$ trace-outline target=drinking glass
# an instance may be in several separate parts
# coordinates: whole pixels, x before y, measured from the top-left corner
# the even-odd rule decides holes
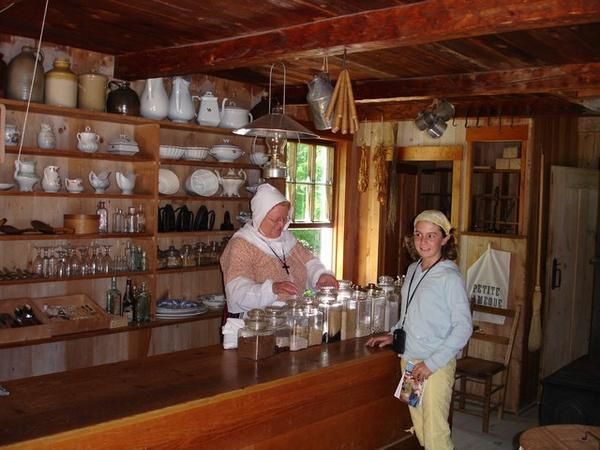
[[[44,272],[43,267],[43,262],[41,254],[41,247],[35,247],[36,253],[36,255],[32,262],[32,271],[36,274],[42,276],[43,276]]]

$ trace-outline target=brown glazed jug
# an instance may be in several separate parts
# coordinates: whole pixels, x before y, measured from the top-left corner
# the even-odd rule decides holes
[[[140,100],[136,92],[130,88],[130,83],[127,81],[122,81],[112,80],[107,84],[110,90],[108,94],[106,109],[107,112],[134,116],[140,116]]]
[[[7,75],[6,94],[7,98],[19,100],[27,101],[29,96],[29,91],[33,76],[33,71],[37,61],[37,68],[33,88],[31,92],[31,102],[43,103],[44,97],[44,92],[45,76],[43,66],[43,54],[40,52],[36,59],[37,50],[33,47],[27,46],[23,46],[21,52],[12,59],[8,65]]]

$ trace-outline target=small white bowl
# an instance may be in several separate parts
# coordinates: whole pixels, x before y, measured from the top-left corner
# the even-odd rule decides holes
[[[182,158],[184,154],[184,149],[180,147],[174,146],[164,145],[160,145],[159,150],[161,159],[171,159],[178,160]]]
[[[265,163],[269,161],[270,155],[266,153],[259,152],[255,152],[250,154],[250,159],[251,163],[257,165],[261,166],[265,164]]]
[[[206,159],[209,153],[209,147],[184,147],[184,156],[183,156],[185,160],[191,160],[200,161]]]

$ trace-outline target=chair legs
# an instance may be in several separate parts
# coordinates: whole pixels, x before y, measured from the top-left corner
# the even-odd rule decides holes
[[[484,392],[483,418],[483,424],[482,428],[484,433],[487,433],[489,429],[489,424],[491,401],[492,377],[487,377],[485,381]]]

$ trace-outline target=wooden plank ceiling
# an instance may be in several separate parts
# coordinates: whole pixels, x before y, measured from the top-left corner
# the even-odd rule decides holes
[[[320,69],[326,56],[331,78],[335,79],[345,63],[349,68],[361,117],[408,118],[438,97],[449,98],[457,107],[458,115],[525,115],[600,112],[600,0],[320,0],[219,0],[94,0],[50,0],[44,36],[45,41],[115,55],[115,77],[126,79],[205,73],[260,85],[268,85],[270,64],[281,61],[287,66],[287,102],[293,104],[305,104],[306,84]],[[0,30],[5,33],[37,38],[44,10],[44,0],[0,0]],[[277,85],[283,80],[279,74],[272,82]]]

